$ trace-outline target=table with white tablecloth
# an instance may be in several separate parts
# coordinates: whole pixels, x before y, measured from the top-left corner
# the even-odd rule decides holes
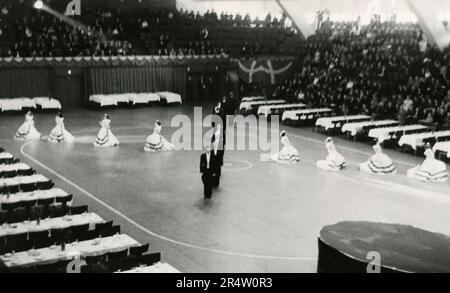
[[[160,96],[154,93],[138,93],[134,94],[130,94],[129,97],[130,102],[134,105],[141,104],[148,104],[151,102],[159,102],[160,100]]]
[[[407,132],[415,132],[419,133],[429,129],[427,126],[421,125],[409,125],[405,126],[399,126],[380,128],[371,129],[368,136],[372,138],[376,139],[381,142],[392,139],[399,139],[404,135],[409,133]],[[400,136],[397,135],[400,134]]]
[[[36,220],[34,221],[27,221],[18,223],[10,224],[4,224],[0,226],[0,237],[8,235],[13,235],[17,234],[35,232],[44,231],[48,231],[52,229],[62,229],[82,225],[89,224],[89,229],[92,230],[94,229],[96,224],[103,223],[106,221],[95,213],[86,213],[78,215],[73,215],[55,218],[50,218],[42,219],[38,225]]]
[[[291,104],[272,105],[268,105],[260,106],[258,110],[258,115],[262,115],[267,116],[274,114],[281,114],[285,111],[292,110],[296,110],[305,109],[307,106],[305,104],[299,103],[293,103]]]
[[[247,102],[262,101],[266,99],[266,98],[261,96],[259,97],[246,97],[242,98],[241,102]]]
[[[251,111],[255,109],[253,108],[258,108],[262,106],[269,105],[285,104],[287,102],[284,100],[264,100],[262,101],[258,101],[242,102],[239,107],[240,110],[245,111]]]
[[[30,108],[34,109],[36,108],[36,104],[33,99],[24,97],[20,98],[2,99],[0,101],[0,107],[2,111],[2,112],[9,111],[20,111],[25,108]]]
[[[316,127],[321,127],[327,130],[331,129],[340,128],[344,125],[348,123],[355,122],[366,122],[371,120],[372,119],[370,116],[364,115],[353,115],[349,116],[345,116],[327,117],[319,118],[316,122]]]
[[[113,94],[105,95],[101,94],[97,94],[95,95],[91,95],[89,99],[91,102],[99,104],[100,107],[113,106],[118,106],[119,103],[128,103],[130,102],[129,95],[127,94]]]
[[[404,135],[400,138],[399,143],[398,141],[399,146],[406,146],[404,145],[410,146],[413,150],[417,150],[417,148],[422,147],[424,147],[425,143],[424,140],[432,138],[440,139],[438,138],[443,137],[450,137],[450,130],[446,130],[448,131],[440,131],[432,132],[420,133]]]
[[[59,188],[53,188],[46,190],[37,190],[30,192],[23,192],[13,193],[9,195],[9,199],[6,194],[0,194],[0,203],[14,203],[26,201],[38,200],[51,199],[55,199],[61,197],[66,197],[70,195],[70,194],[63,190]],[[71,203],[66,203],[69,205]]]
[[[342,129],[341,129],[343,133],[349,133],[353,136],[357,135],[357,134],[362,132],[364,128],[370,127],[374,128],[383,127],[390,127],[399,125],[399,122],[394,120],[381,120],[379,121],[373,121],[359,122],[347,123],[343,125]]]
[[[180,94],[175,93],[165,91],[167,92],[158,92],[155,94],[159,95],[160,99],[168,104],[170,104],[177,103],[182,104],[182,99]]]
[[[9,186],[26,184],[35,183],[50,182],[51,180],[40,174],[34,174],[36,175],[27,176],[23,176],[11,178],[6,178],[0,179],[0,186]]]
[[[65,246],[65,251],[61,251],[61,246],[54,246],[35,250],[19,252],[14,254],[8,254],[0,256],[0,259],[7,268],[22,267],[29,267],[37,265],[41,265],[54,263],[60,261],[72,259],[75,255],[81,255],[81,257],[101,255],[107,253],[120,251],[132,247],[136,247],[141,244],[129,236],[124,234],[120,234],[109,237],[79,242],[70,243]]]
[[[291,121],[306,120],[311,120],[315,117],[319,115],[326,115],[330,114],[334,111],[333,110],[328,108],[319,108],[315,109],[297,110],[288,111],[285,111],[282,116],[282,121],[291,120]]]
[[[32,100],[36,103],[35,104],[41,107],[41,109],[46,110],[61,110],[62,108],[62,106],[59,100],[53,98],[45,97],[37,97]]]
[[[438,142],[434,145],[433,149],[436,153],[437,152],[445,153],[448,159],[449,158],[450,160],[450,141],[445,141],[443,142]]]
[[[2,172],[19,171],[23,171],[32,169],[30,166],[24,163],[13,163],[15,164],[1,165],[0,166],[0,173]]]
[[[171,273],[182,273],[169,264],[165,263],[158,263],[151,266],[139,267],[135,268],[131,270],[119,272],[117,273],[141,273],[145,274],[158,273],[170,274]]]

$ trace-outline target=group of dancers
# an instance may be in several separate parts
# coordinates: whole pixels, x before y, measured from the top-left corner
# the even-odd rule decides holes
[[[428,143],[425,147],[425,159],[423,163],[407,171],[407,177],[427,182],[444,182],[448,181],[448,175],[445,163],[436,159],[435,154]],[[392,160],[384,153],[380,143],[378,142],[373,146],[374,154],[366,161],[358,165],[360,171],[373,175],[378,175],[397,174],[397,170]],[[321,160],[316,163],[317,168],[324,171],[338,172],[346,167],[346,161],[343,155],[338,152],[332,138],[328,137],[325,141],[325,144],[328,154],[325,160]],[[291,144],[284,130],[281,134],[281,142],[283,146],[282,150],[278,153],[271,156],[270,161],[288,164],[296,163],[300,161],[299,153]]]
[[[174,151],[176,147],[162,136],[162,125],[158,120],[155,124],[153,133],[147,138],[144,147],[144,151],[148,152],[169,151]],[[100,124],[101,128],[96,137],[93,143],[95,147],[113,147],[118,146],[120,142],[111,130],[111,120],[108,114],[105,114]],[[17,140],[29,141],[42,139],[41,133],[35,128],[34,114],[30,111],[26,113],[24,122],[16,132],[14,138]],[[56,143],[70,143],[74,142],[75,138],[66,128],[64,122],[64,117],[62,113],[58,113],[55,119],[55,126],[50,133],[47,139],[49,142]]]

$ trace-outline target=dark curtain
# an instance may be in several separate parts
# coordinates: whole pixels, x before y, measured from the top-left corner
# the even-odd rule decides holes
[[[131,93],[169,91],[177,93],[181,95],[183,99],[186,99],[187,75],[187,66],[171,66],[169,67],[131,67],[119,68],[115,67],[105,68],[93,68],[89,69],[89,88],[90,94],[108,94]]]
[[[0,69],[0,98],[8,98],[27,97],[31,98],[39,96],[50,96],[50,78],[49,69],[43,68],[17,68],[15,69]]]

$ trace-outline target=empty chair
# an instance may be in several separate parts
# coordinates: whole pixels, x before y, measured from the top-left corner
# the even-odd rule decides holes
[[[19,207],[19,203],[15,202],[5,202],[1,204],[1,209],[7,211],[9,213],[15,212],[13,211]]]
[[[13,178],[18,176],[18,173],[15,171],[5,171],[1,173],[1,177],[4,178]]]
[[[36,173],[35,170],[34,170],[30,168],[31,169],[22,170],[18,170],[17,173],[18,176],[30,176],[35,174]]]
[[[34,232],[29,232],[29,239],[31,240],[35,240],[44,239],[49,237],[49,231],[32,231]]]
[[[146,244],[141,246],[135,247],[130,247],[129,252],[130,256],[141,256],[146,253],[149,249],[149,244]]]
[[[86,231],[90,230],[89,229],[89,224],[81,224],[83,225],[79,225],[70,227],[70,231],[73,233],[78,233]]]
[[[60,206],[58,207],[54,207],[51,212],[51,216],[52,218],[61,217],[65,216],[69,214],[69,208],[68,208],[65,206]]]
[[[99,231],[95,230],[90,230],[82,232],[75,236],[77,236],[79,238],[76,240],[81,241],[86,241],[98,238],[100,234],[99,235]]]
[[[71,202],[73,199],[73,195],[66,195],[68,196],[58,197],[57,197],[55,201],[56,201],[57,204],[61,204],[64,207],[66,207],[70,201]]]
[[[138,260],[139,264],[140,265],[151,266],[161,261],[161,253],[152,253],[154,254],[149,254],[140,256]]]
[[[104,228],[100,230],[98,230],[99,232],[100,237],[109,237],[113,236],[117,234],[120,234],[120,226],[115,226],[108,228]]]
[[[54,187],[54,183],[51,181],[47,181],[43,182],[37,182],[36,184],[36,188],[40,190],[49,190],[53,188]]]
[[[125,249],[125,250],[114,252],[112,252],[108,253],[108,261],[112,261],[112,262],[121,260],[127,257],[128,255],[128,249]]]
[[[113,225],[113,221],[110,221],[102,223],[97,223],[95,226],[95,230],[100,231],[106,228],[111,228]]]
[[[85,262],[86,260],[87,265],[92,265],[97,264],[102,262],[106,262],[107,254],[101,254],[103,255],[89,256],[85,257]]]
[[[24,192],[31,192],[36,190],[37,188],[35,183],[24,183],[26,184],[21,184],[20,186],[20,190]]]
[[[33,200],[23,201],[18,203],[18,205],[19,207],[24,209],[29,212],[32,208],[36,206],[37,202],[37,200],[35,199]]]
[[[79,215],[85,213],[89,212],[88,211],[88,207],[89,206],[86,205],[82,206],[70,207],[70,214],[73,215]]]
[[[11,245],[17,245],[21,243],[26,241],[28,237],[28,234],[26,233],[21,233],[19,234],[7,235],[6,242]]]

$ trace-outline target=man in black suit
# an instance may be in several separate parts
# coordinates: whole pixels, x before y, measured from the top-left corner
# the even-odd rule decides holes
[[[216,169],[214,173],[215,173],[215,175],[213,181],[213,188],[217,188],[220,184],[221,172],[222,166],[223,168],[225,145],[224,147],[224,142],[223,131],[222,126],[219,124],[218,126],[214,128],[214,131],[211,142],[213,147],[212,152],[211,150],[211,155],[215,163],[214,165]]]
[[[217,163],[216,158],[213,157],[212,152],[211,146],[207,146],[205,150],[207,151],[201,155],[200,166],[200,171],[202,174],[202,180],[204,187],[204,199],[211,199],[212,193],[213,183],[215,179],[215,173],[217,170]]]

